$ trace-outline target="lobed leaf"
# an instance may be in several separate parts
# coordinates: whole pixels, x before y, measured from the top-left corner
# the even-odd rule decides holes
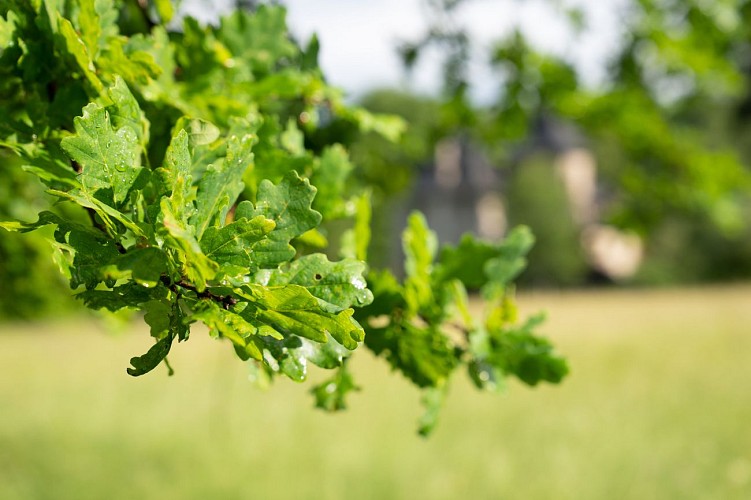
[[[112,0],[80,0],[80,9],[78,13],[78,24],[81,32],[81,36],[92,59],[96,58],[101,49],[105,48],[109,40],[118,34],[117,19],[117,11]]]
[[[0,15],[0,50],[5,49],[10,44],[14,37],[15,31],[15,24],[19,17],[12,11],[8,11],[6,17],[4,18]]]
[[[142,303],[141,307],[144,312],[144,321],[150,326],[152,337],[160,339],[166,336],[176,337],[181,341],[185,340],[189,337],[190,329],[190,324],[195,320],[182,308],[183,300],[178,296],[170,292],[163,297],[156,293],[154,295],[154,300]]]
[[[441,250],[435,272],[435,279],[440,282],[458,279],[468,287],[477,290],[487,283],[488,277],[485,271],[485,264],[490,260],[499,256],[501,252],[500,245],[478,240],[470,234],[464,234],[457,246],[446,245]]]
[[[121,255],[114,243],[100,235],[95,235],[88,231],[74,231],[68,235],[68,244],[75,253],[73,263],[70,269],[71,274],[70,281],[71,288],[75,289],[83,285],[88,289],[92,289],[102,282],[111,282],[111,287],[115,281],[105,275],[104,268],[116,260]]]
[[[165,197],[160,204],[163,228],[168,236],[165,240],[165,245],[175,251],[177,260],[181,265],[181,272],[190,282],[195,284],[196,289],[200,292],[205,290],[208,282],[214,278],[218,269],[219,265],[204,254],[194,234],[194,227],[184,222],[175,213],[173,204],[174,200]]]
[[[407,227],[403,233],[402,241],[405,254],[405,269],[407,277],[405,281],[405,298],[410,311],[414,314],[421,309],[434,303],[434,296],[431,281],[431,277],[433,269],[433,262],[437,249],[437,238],[434,232],[429,229],[423,214],[414,211],[409,217]]]
[[[210,144],[217,140],[221,136],[221,132],[213,123],[197,118],[181,117],[175,125],[175,130],[185,130],[188,134],[191,146],[200,146]]]
[[[109,115],[112,125],[116,129],[120,129],[126,127],[131,129],[135,134],[141,147],[145,149],[149,136],[149,122],[146,118],[138,103],[125,82],[120,76],[116,76],[114,84],[107,89],[107,95],[109,102],[103,103]]]
[[[194,211],[192,196],[191,156],[189,148],[189,137],[186,131],[181,129],[173,136],[165,154],[163,166],[157,170],[163,184],[160,189],[160,193],[167,195],[180,220],[186,222],[192,215]]]
[[[154,247],[129,249],[125,254],[119,255],[108,265],[102,265],[101,270],[105,277],[116,280],[131,279],[140,285],[148,287],[154,287],[159,283],[162,276],[167,274],[168,270],[167,260],[167,256],[161,249]]]
[[[371,238],[371,228],[372,206],[370,193],[364,193],[355,199],[354,227],[344,233],[342,237],[341,255],[345,257],[366,261],[368,256],[368,249]]]
[[[104,86],[96,74],[96,70],[94,66],[92,56],[89,52],[86,45],[68,19],[60,17],[58,20],[58,32],[62,38],[63,42],[63,49],[75,62],[80,70],[86,78],[94,92],[94,94],[98,94],[104,91]]]
[[[315,406],[326,411],[338,411],[346,409],[346,397],[350,392],[361,390],[355,383],[348,369],[343,364],[333,377],[314,387],[311,392],[315,397]]]
[[[488,282],[483,288],[482,293],[487,299],[502,295],[506,286],[523,271],[527,264],[526,255],[534,243],[534,237],[527,226],[518,226],[505,239],[500,249],[500,255],[487,261],[484,267],[485,274],[488,278]]]
[[[459,362],[455,352],[451,344],[438,328],[432,326],[420,327],[407,323],[392,324],[382,328],[370,328],[366,337],[366,345],[377,355],[383,355],[392,366],[400,371],[414,383],[421,387],[439,387],[446,384],[450,375]]]
[[[421,403],[425,411],[419,420],[418,431],[421,436],[425,437],[431,434],[437,424],[440,411],[446,396],[446,392],[445,388],[428,388],[423,391],[423,395],[421,399]]]
[[[246,60],[256,72],[268,73],[280,59],[294,55],[297,50],[288,37],[286,26],[286,12],[282,7],[263,5],[252,14],[239,10],[222,19],[216,36],[229,50],[235,56]]]
[[[200,243],[202,250],[207,257],[220,264],[230,264],[248,269],[246,273],[253,272],[257,269],[254,251],[255,244],[264,240],[269,233],[275,228],[275,222],[262,216],[258,216],[251,219],[240,219],[221,228],[209,227],[206,231]]]
[[[330,313],[321,308],[319,301],[306,288],[297,285],[267,286],[252,284],[242,288],[238,293],[252,304],[242,313],[249,321],[258,320],[283,334],[297,335],[319,342],[326,342],[329,334],[338,342],[349,350],[354,350],[365,336],[362,328],[353,318],[353,309],[346,309],[336,313]]]
[[[100,289],[86,290],[76,294],[76,298],[82,300],[86,306],[92,309],[106,309],[113,312],[126,308],[139,309],[142,305],[152,301],[162,301],[166,299],[167,291],[165,287],[155,288],[147,288],[135,283],[127,283],[107,290]]]
[[[275,270],[266,273],[261,276],[262,282],[270,286],[292,284],[304,287],[315,297],[319,299],[319,305],[325,310],[332,313],[336,313],[351,307],[360,307],[370,304],[374,298],[367,286],[364,276],[366,269],[366,263],[352,259],[347,259],[337,262],[330,262],[324,254],[311,254],[300,258]]]
[[[354,168],[345,149],[339,144],[324,149],[311,178],[311,182],[317,186],[318,192],[314,205],[316,209],[322,213],[325,218],[341,217],[345,212],[345,195],[348,185],[348,179]]]
[[[307,179],[302,179],[294,172],[290,172],[277,186],[267,180],[261,181],[255,205],[248,201],[241,202],[236,209],[236,218],[252,219],[260,215],[275,222],[275,228],[269,233],[267,238],[257,243],[254,248],[255,260],[260,268],[273,268],[292,259],[296,252],[290,243],[291,240],[318,226],[321,221],[321,214],[311,208],[311,204],[315,196],[316,190]]]
[[[74,120],[76,135],[62,139],[61,146],[70,157],[80,165],[81,171],[78,178],[84,192],[94,195],[99,191],[110,190],[115,204],[121,204],[126,198],[142,171],[140,164],[140,152],[138,137],[131,127],[113,129],[108,112],[99,104],[91,103],[83,109],[83,115]]]
[[[147,353],[141,356],[131,358],[130,362],[133,368],[128,368],[127,373],[134,377],[143,375],[151,371],[163,361],[164,361],[170,350],[173,340],[173,336],[168,336],[156,342]]]
[[[197,186],[196,205],[196,211],[189,221],[196,229],[196,237],[200,239],[208,227],[224,224],[229,209],[243,190],[244,186],[242,179],[246,169],[252,160],[252,154],[251,149],[254,143],[254,138],[250,134],[241,138],[233,137],[228,141],[227,154],[224,161],[210,165],[204,173]]]
[[[252,337],[258,335],[270,335],[277,338],[282,338],[279,334],[268,329],[260,329],[240,315],[225,309],[210,301],[202,301],[198,306],[197,311],[192,318],[201,321],[209,327],[214,335],[228,339],[238,348],[242,349],[245,358],[251,357],[259,361],[263,359],[263,354]]]

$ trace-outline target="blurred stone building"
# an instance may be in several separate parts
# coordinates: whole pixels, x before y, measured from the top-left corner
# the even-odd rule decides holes
[[[418,178],[411,202],[412,207],[422,211],[437,234],[440,242],[457,242],[463,233],[470,232],[487,239],[496,240],[503,236],[507,228],[505,209],[502,200],[502,180],[501,171],[490,164],[481,150],[464,137],[448,137],[436,144],[433,167],[423,170]]]
[[[530,225],[538,238],[537,258],[543,268],[546,255],[551,262],[541,272],[554,273],[556,267],[579,266],[580,272],[568,271],[560,284],[573,284],[596,280],[616,281],[627,279],[637,271],[643,256],[642,242],[637,236],[626,234],[601,223],[601,207],[607,202],[598,186],[596,161],[583,136],[567,123],[542,115],[536,121],[528,140],[513,153],[510,165],[504,168],[494,167],[480,148],[465,136],[448,137],[436,145],[433,163],[421,171],[413,192],[398,216],[402,217],[410,210],[417,209],[423,211],[441,243],[455,243],[468,231],[484,239],[499,240],[506,232],[510,223],[525,223]],[[531,184],[520,179],[532,175],[540,178]],[[557,192],[561,201],[556,206],[550,205]],[[574,264],[576,257],[580,253],[580,263]]]

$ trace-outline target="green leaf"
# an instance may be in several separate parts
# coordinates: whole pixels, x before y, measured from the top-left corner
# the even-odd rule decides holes
[[[150,300],[141,305],[144,312],[144,320],[150,327],[150,332],[152,337],[159,339],[163,338],[170,330],[172,306],[173,301],[167,300]]]
[[[306,153],[304,142],[304,134],[298,129],[294,120],[290,118],[287,123],[287,128],[280,136],[280,145],[294,156],[304,156]]]
[[[293,334],[319,342],[326,342],[329,334],[347,349],[354,350],[365,336],[361,326],[352,318],[353,310],[347,309],[335,314],[326,312],[320,307],[319,302],[306,288],[297,285],[267,286],[251,284],[236,292],[251,303],[251,307],[245,309],[242,315],[251,322],[258,320],[285,334]]]
[[[285,333],[298,335],[319,342],[326,342],[328,333],[349,350],[354,350],[363,339],[364,334],[361,328],[352,318],[352,310],[346,310],[333,316],[320,310],[311,309],[275,310],[270,309],[258,311],[258,318],[278,331]]]
[[[197,307],[197,312],[193,315],[193,319],[199,320],[212,330],[214,335],[226,338],[243,351],[246,356],[260,361],[264,356],[252,337],[258,335],[270,335],[277,338],[282,337],[268,329],[260,329],[240,315],[225,309],[210,301],[202,301]]]
[[[277,338],[267,337],[256,337],[252,339],[262,359],[260,361],[266,369],[267,374],[280,373],[297,382],[301,382],[305,380],[307,376],[307,359],[304,352],[299,349],[304,339],[295,335],[288,335],[290,336]],[[243,352],[239,352],[242,358]]]
[[[117,37],[109,40],[97,60],[97,66],[100,72],[111,75],[119,75],[130,85],[147,86],[162,73],[162,69],[155,61],[153,55],[146,51],[141,49],[142,44],[136,37],[128,39]]]
[[[420,212],[413,212],[408,219],[408,225],[402,234],[403,248],[406,256],[405,269],[407,277],[405,281],[405,297],[410,311],[414,313],[434,303],[434,297],[431,282],[431,276],[433,269],[433,262],[437,248],[437,238],[434,232],[430,230],[424,217]]]
[[[464,234],[457,246],[447,245],[442,247],[435,271],[435,281],[440,282],[458,279],[467,287],[473,289],[479,289],[489,280],[485,270],[485,264],[490,260],[499,256],[502,251],[500,245],[478,240],[470,234]]]
[[[89,208],[95,211],[98,216],[101,217],[108,232],[109,236],[113,237],[120,232],[115,222],[119,222],[124,227],[133,232],[135,236],[145,237],[143,230],[126,215],[118,210],[95,198],[91,194],[77,190],[66,192],[51,189],[46,192],[55,196],[72,201],[85,208]]]
[[[302,248],[306,250],[323,250],[327,248],[329,244],[328,240],[324,234],[317,229],[312,229],[295,238],[298,248]]]
[[[181,272],[190,282],[195,284],[197,290],[201,292],[206,289],[207,282],[214,278],[219,266],[204,254],[194,234],[194,227],[188,225],[179,218],[175,213],[170,199],[165,197],[161,201],[162,224],[170,238],[165,238],[165,245],[176,251],[176,256],[181,265]]]
[[[504,372],[485,360],[474,359],[468,363],[467,368],[469,377],[478,389],[497,392],[504,388],[503,380]]]
[[[240,219],[220,229],[216,227],[209,227],[204,234],[200,244],[205,255],[219,264],[229,264],[246,268],[251,272],[257,270],[254,257],[254,245],[265,238],[275,227],[275,222],[262,216],[258,216],[251,219]]]
[[[173,136],[165,154],[163,167],[156,169],[164,183],[163,194],[167,194],[180,220],[186,222],[195,210],[191,199],[192,195],[191,156],[189,148],[189,138],[186,130],[179,130]]]
[[[505,373],[514,375],[528,385],[535,385],[543,381],[554,383],[559,383],[568,373],[568,366],[565,360],[556,353],[551,343],[547,340],[533,334],[533,330],[544,321],[544,314],[539,314],[529,318],[524,324],[514,327],[504,328],[488,323],[488,331],[490,338],[490,352],[486,358],[488,362]]]
[[[93,89],[96,95],[104,91],[104,86],[96,74],[96,70],[93,64],[91,55],[88,50],[86,45],[80,37],[69,20],[62,17],[58,19],[58,33],[61,35],[64,42],[64,49],[73,59]]]
[[[163,196],[159,204],[159,219],[161,227],[158,232],[163,239],[163,244],[174,251],[176,259],[180,265],[180,276],[174,278],[179,279],[184,276],[194,283],[199,292],[205,290],[208,281],[213,279],[219,267],[217,263],[213,261],[204,254],[195,233],[195,227],[187,221],[194,212],[192,194],[190,169],[191,165],[187,131],[179,130],[172,139],[165,156],[164,167],[157,169],[165,185],[163,189],[170,193],[169,196]]]
[[[48,225],[54,225],[58,226],[55,235],[57,241],[62,243],[66,241],[64,236],[72,231],[83,232],[87,232],[94,237],[102,237],[101,233],[93,228],[73,221],[67,220],[56,214],[49,211],[44,211],[39,213],[38,220],[33,223],[9,222],[1,222],[0,226],[10,231],[17,231],[23,233],[32,231]]]
[[[518,226],[505,239],[500,249],[500,255],[488,261],[485,265],[484,270],[488,278],[488,282],[482,289],[483,297],[490,298],[500,296],[508,284],[523,271],[527,262],[525,257],[534,243],[534,237],[527,226]]]
[[[395,324],[382,328],[370,328],[366,337],[366,345],[377,355],[383,355],[394,368],[399,370],[414,383],[421,387],[439,387],[444,385],[459,361],[448,339],[436,328],[431,326],[423,327],[418,327],[409,323]]]
[[[177,337],[181,341],[186,340],[190,332],[190,322],[195,321],[191,318],[189,322],[187,314],[183,310],[181,306],[181,299],[175,300],[175,294],[170,294],[169,296],[146,302],[141,305],[144,312],[144,321],[151,327],[151,336],[160,339],[167,335],[173,338]]]
[[[95,289],[93,290],[86,290],[75,295],[79,299],[83,301],[86,306],[92,309],[105,309],[114,312],[124,308],[131,308],[138,309],[144,304],[151,301],[161,301],[165,299],[167,295],[167,289],[163,287],[155,288],[146,288],[135,283],[127,283],[108,290]]]
[[[251,202],[245,201],[239,204],[236,211],[236,218],[252,219],[260,215],[275,222],[275,228],[264,240],[255,245],[254,249],[256,263],[263,268],[272,268],[293,258],[296,252],[290,244],[292,239],[318,226],[321,220],[321,214],[311,209],[311,204],[316,192],[316,188],[310,185],[309,180],[300,178],[295,172],[288,173],[279,185],[275,185],[269,181],[264,180],[260,185],[255,206]]]
[[[69,245],[75,252],[71,273],[70,286],[74,289],[83,284],[87,289],[92,289],[100,283],[106,280],[115,281],[107,277],[103,269],[117,259],[120,255],[117,248],[111,240],[95,236],[88,232],[71,231],[68,240]]]
[[[23,155],[25,160],[31,164],[20,167],[25,171],[36,175],[48,188],[64,190],[75,188],[80,189],[81,187],[78,181],[76,174],[71,166],[69,157],[63,152],[61,148],[50,145],[47,149],[40,149],[28,155]]]
[[[345,257],[366,261],[368,256],[368,249],[371,238],[371,231],[370,226],[372,214],[372,206],[370,193],[365,193],[355,199],[355,222],[353,228],[345,232],[342,238],[342,243],[341,254]]]
[[[319,68],[318,59],[320,48],[320,43],[317,34],[313,33],[310,38],[304,50],[301,55],[301,68],[305,70],[315,70]]]
[[[175,126],[175,130],[185,130],[188,134],[192,146],[199,146],[211,144],[219,138],[221,134],[220,130],[216,126],[210,122],[197,118],[181,117],[177,122]]]
[[[291,284],[303,286],[315,297],[319,299],[319,303],[322,309],[332,313],[336,313],[351,307],[360,307],[370,304],[373,299],[372,293],[368,290],[364,275],[367,266],[364,262],[348,259],[337,262],[330,262],[324,254],[311,254],[300,258],[275,270],[263,274],[259,276],[263,283],[270,286]]]
[[[117,280],[126,279],[131,279],[142,286],[153,287],[159,283],[161,276],[167,272],[167,257],[161,249],[150,247],[146,248],[138,248],[127,251],[127,253],[118,256],[111,265],[102,268],[103,274],[108,278]]]
[[[110,103],[104,103],[112,124],[115,129],[120,129],[126,127],[130,128],[135,134],[141,147],[145,148],[149,138],[149,123],[141,109],[138,103],[125,82],[121,77],[116,76],[114,84],[107,89],[107,95],[109,99]]]
[[[348,185],[348,179],[354,168],[345,149],[340,145],[334,145],[325,149],[311,177],[311,182],[318,188],[318,195],[313,206],[327,218],[339,217],[345,213],[345,195]]]
[[[123,127],[115,131],[111,125],[109,115],[103,107],[95,103],[91,103],[83,109],[83,116],[75,118],[74,123],[76,135],[62,139],[61,145],[67,154],[80,165],[81,171],[78,178],[84,192],[94,194],[102,190],[110,190],[116,205],[124,201],[143,169],[140,165],[140,151],[137,134],[129,127]]]
[[[171,20],[174,15],[174,11],[171,0],[152,0],[155,6],[162,23],[166,25]]]
[[[289,351],[287,355],[282,358],[279,367],[280,372],[295,382],[302,382],[306,380],[307,376],[307,360],[301,355],[295,351]]]
[[[421,402],[424,408],[424,412],[419,421],[418,433],[425,437],[431,434],[437,423],[438,419],[446,394],[445,388],[429,388],[424,390]]]
[[[106,47],[108,40],[118,34],[117,21],[118,13],[112,0],[81,0],[78,15],[78,22],[88,53],[94,61],[100,50]]]
[[[328,412],[338,411],[346,409],[346,396],[353,391],[359,391],[360,389],[355,383],[345,364],[336,373],[333,377],[314,387],[311,392],[315,397],[315,406]]]
[[[132,376],[140,376],[151,371],[163,361],[169,353],[173,340],[173,336],[167,336],[159,341],[149,349],[147,353],[141,356],[131,358],[130,362],[133,368],[128,368],[127,373]]]
[[[233,137],[228,141],[227,154],[223,162],[210,165],[198,183],[198,189],[196,199],[196,211],[189,221],[196,227],[196,236],[200,239],[207,227],[225,224],[224,223],[230,208],[242,191],[244,187],[242,179],[246,169],[252,161],[252,154],[251,149],[256,140],[253,135],[247,135],[241,138]]]
[[[280,59],[294,55],[297,51],[296,47],[287,36],[286,23],[286,12],[283,8],[276,6],[261,5],[253,14],[239,10],[222,19],[217,34],[218,39],[225,44],[233,55],[247,61],[255,71],[265,73],[270,72],[273,67]]]
[[[358,123],[360,130],[364,133],[372,131],[380,135],[391,142],[398,142],[401,137],[407,129],[407,122],[401,117],[396,115],[382,114],[374,114],[362,108],[356,108],[348,111],[344,114],[349,114],[356,123]]]
[[[329,334],[325,343],[319,343],[310,341],[304,338],[300,338],[301,345],[293,350],[319,367],[326,369],[332,369],[341,366],[352,353],[338,342]]]
[[[5,19],[0,16],[0,50],[6,48],[10,43],[13,39],[15,30],[15,24],[19,17],[12,11],[8,11]]]
[[[368,285],[374,297],[373,302],[369,305],[356,309],[356,317],[362,320],[363,324],[367,326],[367,318],[371,317],[376,318],[382,316],[389,316],[395,314],[401,314],[406,307],[403,288],[389,270],[382,270],[378,271],[372,271],[368,273]]]
[[[455,279],[445,284],[443,289],[446,299],[446,304],[445,308],[453,310],[461,320],[466,330],[473,330],[475,323],[472,314],[469,309],[469,300],[466,289],[461,281]]]

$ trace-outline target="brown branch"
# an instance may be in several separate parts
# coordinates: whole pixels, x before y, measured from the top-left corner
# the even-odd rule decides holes
[[[179,289],[189,290],[196,294],[199,298],[212,300],[221,304],[224,309],[228,310],[239,302],[235,297],[227,294],[226,296],[214,294],[207,290],[199,291],[195,285],[187,282],[183,279],[177,282],[172,282],[166,275],[162,275],[159,280],[172,291],[180,296],[184,293]]]

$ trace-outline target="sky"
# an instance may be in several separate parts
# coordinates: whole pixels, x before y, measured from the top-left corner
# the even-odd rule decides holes
[[[411,77],[407,79],[395,49],[400,41],[417,39],[426,31],[425,0],[284,0],[288,10],[288,23],[292,32],[304,43],[315,32],[321,41],[320,64],[329,82],[338,87],[354,98],[374,88],[398,86],[420,93],[435,93],[440,89],[441,80],[437,54],[426,53]],[[595,85],[603,79],[605,63],[620,37],[617,8],[623,0],[570,0],[564,3],[580,5],[584,10],[589,24],[584,35],[574,35],[561,15],[552,9],[550,0],[472,0],[460,8],[460,22],[469,28],[476,49],[470,64],[473,97],[480,102],[492,100],[498,81],[483,62],[493,41],[509,33],[514,26],[519,26],[535,47],[564,56],[579,68],[586,84]],[[232,2],[227,0],[208,2],[204,0],[186,0],[182,7],[192,15],[207,20],[210,16],[208,6],[219,11],[230,9]]]

